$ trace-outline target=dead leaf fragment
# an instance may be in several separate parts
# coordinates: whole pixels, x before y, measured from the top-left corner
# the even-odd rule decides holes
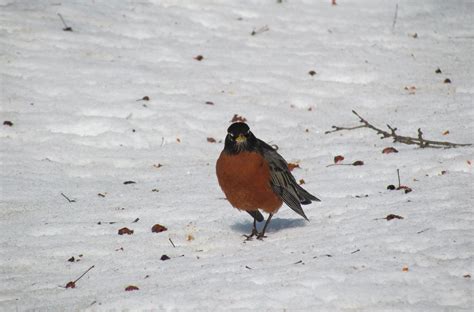
[[[65,287],[66,288],[74,288],[76,287],[75,282],[71,281],[67,283]]]
[[[441,134],[446,135],[447,135],[451,132],[448,130],[445,131]]]
[[[300,168],[299,164],[297,163],[288,163],[288,167],[289,171],[292,171],[296,168]]]
[[[193,235],[189,234],[186,236],[186,240],[189,241],[193,241],[195,239]]]
[[[123,182],[124,185],[133,184],[137,183],[134,181],[128,180],[130,181],[127,181]]]
[[[207,142],[212,143],[216,143],[216,139],[215,139],[212,137],[208,137],[207,140]]]
[[[343,161],[344,160],[344,156],[340,155],[338,155],[334,157],[334,163],[337,164]]]
[[[211,101],[206,101],[205,104],[208,105],[213,105],[215,104]]]
[[[170,257],[166,255],[162,255],[160,259],[160,260],[165,261],[170,259]]]
[[[398,187],[397,190],[404,190],[405,193],[408,193],[412,191],[412,189],[411,188],[407,186],[402,185]]]
[[[408,272],[409,270],[408,266],[404,266],[402,269],[403,272]]]
[[[398,153],[398,150],[393,147],[386,147],[388,148],[384,148],[382,152],[384,154],[394,153]]]
[[[67,261],[71,262],[75,262],[75,259],[73,255],[72,257],[67,260]]]
[[[440,68],[438,67],[435,71],[436,74],[441,74],[442,72]]]
[[[241,116],[237,115],[239,114],[234,114],[234,115],[231,120],[230,122],[234,123],[235,122],[245,122],[248,120],[245,117]]]
[[[179,144],[181,142],[180,138],[177,138],[176,140]]]
[[[126,291],[133,291],[138,290],[140,289],[136,286],[130,285],[126,287],[125,290]]]
[[[305,184],[305,180],[304,179],[300,179],[299,182],[300,185]]]
[[[351,164],[354,166],[360,166],[364,165],[364,162],[360,160],[356,161]]]
[[[119,235],[124,235],[124,234],[128,235],[132,235],[134,232],[134,231],[129,229],[126,227],[119,229],[118,232]]]
[[[3,125],[12,127],[13,125],[14,124],[10,121],[7,120],[3,122]]]
[[[198,55],[193,58],[198,61],[201,61],[205,58],[201,55]]]
[[[389,190],[395,190],[396,189],[395,185],[388,185],[387,188]]]
[[[471,275],[470,274],[466,274],[462,276],[465,278],[471,278]]]
[[[307,73],[311,76],[313,76],[317,74],[316,71],[312,70],[311,70]]]
[[[158,233],[162,232],[167,231],[167,228],[166,227],[159,224],[155,224],[152,228],[151,231],[154,233]]]
[[[409,94],[415,94],[416,92],[416,86],[406,86],[404,89],[408,91]]]
[[[451,82],[452,81],[448,78],[447,77],[444,81],[445,84],[450,84]]]
[[[163,166],[163,165],[159,163],[157,164],[153,164],[153,167],[158,169],[159,168]]]
[[[386,219],[388,221],[395,219],[404,219],[404,218],[398,215],[392,214],[387,215],[384,219]]]

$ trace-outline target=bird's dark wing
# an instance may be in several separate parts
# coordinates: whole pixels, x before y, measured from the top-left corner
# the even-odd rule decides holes
[[[273,147],[258,139],[259,152],[260,151],[267,162],[269,166],[271,179],[270,184],[273,191],[282,198],[283,201],[293,210],[307,220],[308,220],[300,204],[309,204],[313,201],[320,201],[320,200],[305,190],[298,184],[288,168],[288,164],[281,155],[278,154]]]

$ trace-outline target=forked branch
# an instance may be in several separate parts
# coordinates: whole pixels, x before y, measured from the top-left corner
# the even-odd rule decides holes
[[[331,133],[344,130],[352,130],[362,128],[368,128],[373,130],[377,132],[377,134],[381,135],[381,139],[392,138],[393,142],[397,142],[410,145],[417,145],[423,148],[452,148],[464,146],[470,146],[473,144],[466,144],[454,143],[442,141],[438,141],[428,140],[423,137],[423,133],[419,127],[418,132],[418,137],[401,136],[396,133],[398,129],[391,126],[387,124],[388,131],[376,127],[370,123],[365,119],[359,115],[356,111],[352,110],[352,113],[356,115],[359,119],[359,121],[362,125],[352,127],[348,127],[332,126],[332,130],[326,131],[325,134]]]

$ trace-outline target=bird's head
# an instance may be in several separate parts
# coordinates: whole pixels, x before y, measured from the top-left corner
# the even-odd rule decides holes
[[[257,139],[250,130],[249,126],[245,123],[241,122],[236,122],[229,127],[227,131],[227,135],[225,141],[225,145],[224,149],[229,153],[234,154],[244,151],[252,151],[256,149]]]

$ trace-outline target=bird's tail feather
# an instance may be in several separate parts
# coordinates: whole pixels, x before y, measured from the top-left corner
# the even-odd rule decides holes
[[[317,201],[320,202],[321,200],[308,192],[299,185],[297,185],[297,190],[301,204],[305,205],[309,204],[313,201]]]

